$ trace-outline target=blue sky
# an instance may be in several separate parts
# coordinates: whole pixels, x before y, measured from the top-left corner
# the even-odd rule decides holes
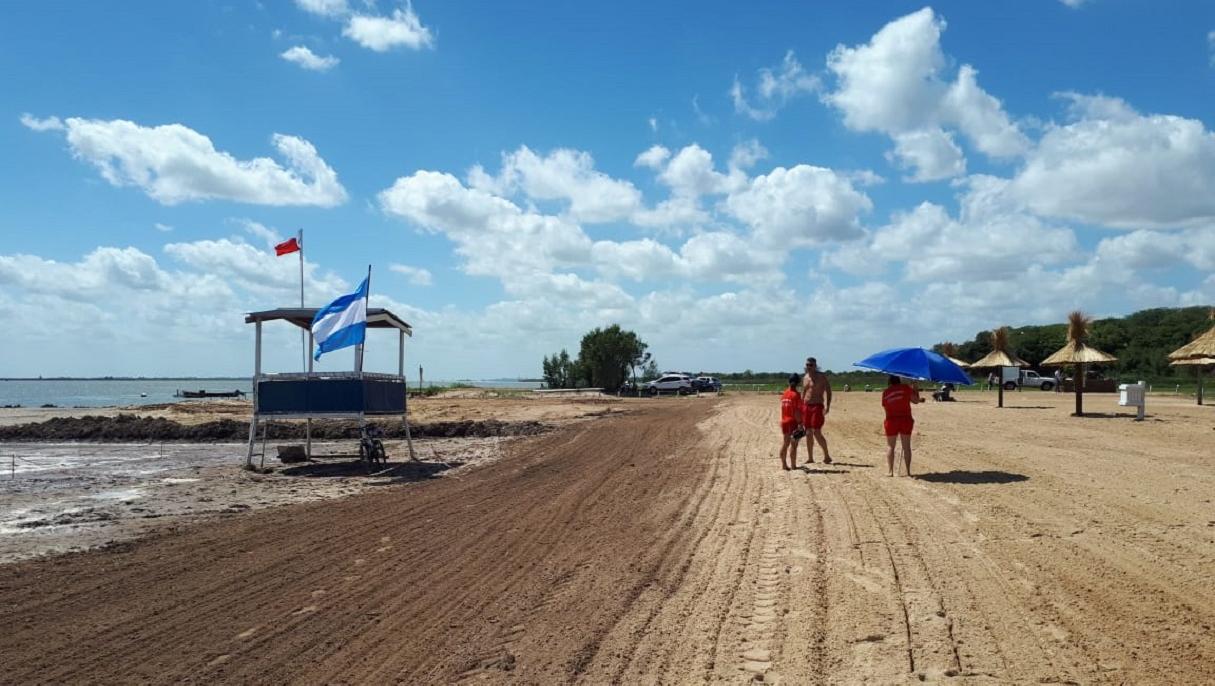
[[[1215,4],[1045,0],[995,4],[966,2],[738,3],[416,3],[286,0],[279,2],[14,5],[0,26],[1,122],[0,312],[13,334],[0,374],[247,374],[252,336],[240,313],[295,302],[297,263],[268,251],[275,240],[305,229],[309,304],[318,305],[354,286],[373,263],[373,297],[416,324],[408,355],[435,379],[537,375],[540,356],[577,343],[586,329],[615,322],[639,332],[664,368],[724,370],[793,368],[810,353],[837,370],[876,348],[966,339],[993,325],[1057,321],[1077,306],[1103,317],[1144,308],[1215,303],[1215,102]],[[270,366],[290,370],[300,356],[286,327],[271,337]],[[373,363],[389,368],[396,352],[388,339],[368,346]],[[347,355],[334,354],[327,368],[349,367]]]

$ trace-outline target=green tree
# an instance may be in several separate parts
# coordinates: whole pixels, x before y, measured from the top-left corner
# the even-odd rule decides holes
[[[579,375],[576,361],[572,360],[566,350],[562,349],[559,353],[555,353],[551,356],[544,356],[542,364],[544,380],[548,388],[572,388],[576,387]]]
[[[659,378],[661,375],[655,360],[651,358],[648,363],[643,368],[641,379],[642,382],[647,382]]]
[[[621,329],[620,325],[614,324],[606,328],[596,328],[583,336],[578,360],[582,372],[589,385],[613,391],[621,386],[628,377],[630,369],[634,362],[642,358],[648,346],[633,332]]]

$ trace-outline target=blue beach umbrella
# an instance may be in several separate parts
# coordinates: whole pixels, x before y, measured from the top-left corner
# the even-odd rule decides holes
[[[914,379],[970,385],[974,382],[959,366],[940,354],[919,347],[909,347],[886,350],[870,356],[861,361],[853,363],[855,366]]]

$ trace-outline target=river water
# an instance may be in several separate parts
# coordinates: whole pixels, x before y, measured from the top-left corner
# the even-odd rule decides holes
[[[48,404],[60,407],[90,407],[168,403],[176,401],[175,394],[178,390],[225,392],[239,390],[249,394],[251,388],[250,378],[176,379],[106,379],[14,380],[0,379],[0,406],[15,405],[26,407],[37,407]],[[488,388],[532,389],[540,387],[540,383],[501,380],[451,382],[443,381],[427,382],[428,386],[434,385],[443,386],[459,383]]]

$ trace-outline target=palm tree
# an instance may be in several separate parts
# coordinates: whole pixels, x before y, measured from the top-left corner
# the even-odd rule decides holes
[[[973,369],[988,369],[995,368],[998,379],[998,407],[1002,408],[1004,387],[1003,378],[1003,367],[1029,367],[1028,363],[1009,351],[1008,331],[1006,326],[1002,326],[991,332],[992,351],[983,358],[969,365]]]
[[[1076,402],[1075,416],[1083,416],[1083,392],[1085,372],[1088,364],[1114,362],[1117,358],[1087,345],[1091,318],[1077,309],[1068,315],[1068,341],[1064,346],[1041,363],[1045,366],[1074,366],[1075,378],[1074,386]]]

